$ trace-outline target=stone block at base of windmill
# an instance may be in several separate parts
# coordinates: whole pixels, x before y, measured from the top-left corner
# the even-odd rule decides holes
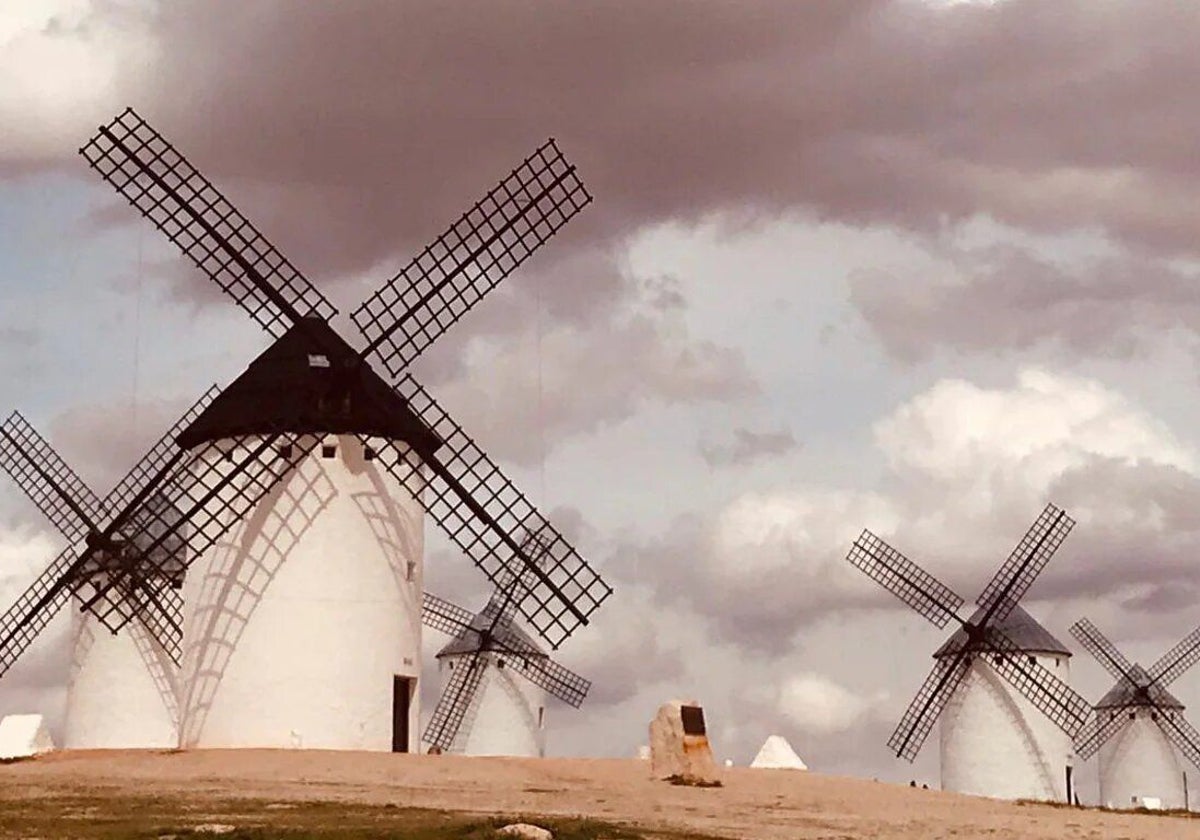
[[[699,704],[694,701],[673,700],[662,705],[649,727],[652,774],[655,778],[669,780],[677,784],[697,786],[717,786],[721,785],[718,769],[707,737],[703,711]]]

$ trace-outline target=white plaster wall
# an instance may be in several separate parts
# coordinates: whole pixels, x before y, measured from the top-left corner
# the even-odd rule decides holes
[[[1020,798],[1061,801],[1066,799],[1066,767],[1072,756],[1071,739],[989,666],[990,655],[975,658],[966,677],[943,711],[939,719],[942,786],[944,790],[1008,799]],[[1038,662],[1064,682],[1069,682],[1069,657],[1037,654]]]
[[[364,461],[361,443],[352,436],[324,439],[337,445],[336,456],[325,459],[318,444],[239,526],[191,566],[184,587],[185,605],[180,744],[185,747],[275,747],[392,750],[393,675],[410,676],[415,684],[409,716],[410,749],[417,749],[419,706],[415,686],[420,674],[423,514],[418,502],[375,461]]]
[[[474,756],[498,756],[543,757],[545,753],[545,691],[512,669],[496,667],[496,656],[486,653],[486,668],[468,711],[456,736],[451,752]],[[472,656],[446,656],[438,663],[444,689],[451,672],[447,664],[453,662],[454,668],[467,667]]]
[[[1098,760],[1100,792],[1100,802],[1108,808],[1133,808],[1133,797],[1160,797],[1165,808],[1183,808],[1185,799],[1182,775],[1183,768],[1172,745],[1146,709],[1116,710],[1117,714],[1127,718],[1132,711],[1136,719],[1130,720],[1101,747]]]
[[[177,741],[178,706],[175,694],[177,670],[171,660],[139,623],[133,621],[114,636],[93,614],[81,612],[76,601],[72,601],[72,661],[64,716],[63,747],[69,749],[173,748]]]

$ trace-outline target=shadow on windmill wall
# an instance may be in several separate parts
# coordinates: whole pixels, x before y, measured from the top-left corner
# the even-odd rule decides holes
[[[266,497],[240,529],[234,530],[231,541],[222,541],[210,550],[215,558],[204,574],[196,604],[202,604],[190,618],[186,638],[200,640],[194,649],[185,651],[183,686],[185,693],[180,738],[181,746],[194,745],[202,735],[206,719],[227,668],[248,623],[286,558],[337,494],[319,459],[305,458]]]
[[[1047,755],[1032,724],[1038,713],[1031,705],[1024,707],[1007,682],[987,664],[974,661],[967,678],[947,705],[942,722],[943,738],[950,738],[960,755],[955,757],[949,778],[945,765],[942,769],[945,788],[979,795],[996,796],[996,779],[1007,778],[1025,779],[1031,772],[1037,780],[1029,785],[1037,790],[1041,799],[1062,800],[1057,783],[1063,769],[1053,764],[1055,756]],[[981,777],[992,779],[987,785],[974,785]],[[948,765],[944,745],[941,760]],[[1048,737],[1059,737],[1057,730]],[[1061,758],[1065,759],[1067,751],[1065,747]]]
[[[353,475],[366,475],[371,484],[373,491],[352,493],[351,498],[370,529],[376,544],[392,571],[399,592],[412,622],[414,634],[419,635],[421,631],[421,607],[420,598],[423,591],[423,569],[421,563],[423,548],[423,518],[416,523],[410,522],[396,502],[379,470],[371,466],[364,460],[361,449],[347,447],[344,464]],[[416,471],[424,470],[419,464],[414,464]],[[411,492],[412,486],[404,488]],[[408,482],[412,485],[422,482]]]

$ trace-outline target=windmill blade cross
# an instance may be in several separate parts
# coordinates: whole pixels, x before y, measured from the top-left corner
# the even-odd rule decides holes
[[[958,620],[958,610],[965,601],[953,591],[870,531],[865,529],[851,547],[847,560],[937,627],[943,628],[950,619]]]
[[[126,109],[79,150],[86,162],[185,253],[188,258],[277,339],[301,316],[314,315],[326,320],[336,315],[336,308],[202,175],[162,136],[131,109]]]
[[[276,338],[293,325],[305,328],[310,316],[327,321],[334,308],[169,143],[128,108],[80,150],[89,163]],[[462,243],[446,240],[429,252],[443,274],[406,303],[412,312],[396,323],[418,320],[425,344],[436,336],[423,312],[440,320],[448,309],[455,319],[518,264],[539,245],[591,199],[552,142],[540,150],[461,221],[467,228],[451,227]],[[422,399],[415,413],[429,428],[441,427],[457,434],[445,461],[420,451],[435,476],[431,484],[434,500],[423,500],[423,479],[403,455],[396,455],[387,467],[404,481],[421,485],[414,495],[495,584],[501,567],[519,575],[532,565],[506,525],[550,527],[500,471],[411,378],[409,394],[399,393],[401,400]],[[554,648],[587,619],[612,590],[552,528],[554,561],[547,573],[535,568],[539,585],[526,588],[516,606]],[[376,309],[370,317],[379,329],[369,348],[374,353],[400,326],[380,323],[383,313]],[[455,267],[445,263],[441,249],[462,244],[468,252],[455,251]],[[467,269],[477,262],[491,270],[476,275]],[[320,331],[308,330],[320,341]],[[366,366],[363,353],[356,360]],[[395,354],[384,357],[395,364]]]
[[[363,357],[375,355],[392,377],[398,377],[410,363],[576,215],[593,199],[552,138],[540,147],[350,315],[369,343]]]
[[[1066,512],[1049,503],[975,602],[986,611],[982,623],[999,623],[1006,618],[1032,585],[1075,524]]]
[[[308,453],[308,447],[300,446],[299,435],[277,434],[255,439],[239,439],[224,448],[214,441],[192,451],[171,467],[171,480],[164,484],[172,493],[165,507],[179,514],[168,519],[161,511],[143,510],[137,518],[127,518],[128,526],[121,532],[127,544],[133,546],[141,565],[138,574],[163,573],[166,553],[159,551],[169,539],[182,542],[186,563],[201,555],[235,524],[241,521]],[[133,617],[128,609],[113,608],[97,615],[115,633]],[[115,575],[97,588],[95,595],[83,605],[88,608],[126,576]],[[167,639],[174,648],[181,642],[177,631]]]
[[[23,417],[15,413],[5,424],[9,440],[27,469],[18,480],[24,491],[51,500],[45,504],[84,512],[74,517],[50,517],[72,543],[88,533],[93,543],[81,556],[73,553],[61,555],[11,608],[0,623],[5,670],[19,657],[33,637],[24,632],[27,627],[39,631],[65,603],[70,592],[80,594],[90,587],[97,601],[104,599],[105,611],[119,608],[127,586],[108,594],[89,584],[88,576],[105,573],[112,560],[104,554],[113,544],[112,535],[101,532],[96,522],[116,511],[137,517],[137,506],[153,499],[152,488],[169,470],[169,463],[180,456],[173,438],[210,403],[217,391],[215,385],[199,398],[102,501]],[[162,648],[178,665],[179,651],[171,637],[178,637],[182,598],[164,579],[140,582],[147,588],[138,618]],[[45,480],[30,483],[34,475]],[[176,562],[181,570],[184,560]]]

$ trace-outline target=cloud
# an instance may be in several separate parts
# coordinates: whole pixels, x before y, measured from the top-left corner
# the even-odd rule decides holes
[[[154,58],[154,43],[147,30],[149,21],[143,13],[148,4],[115,0],[51,0],[47,2],[5,4],[0,11],[0,77],[6,81],[0,89],[0,119],[7,129],[0,145],[0,174],[55,164],[80,145],[79,119],[101,117],[104,111],[119,110],[125,78]]]
[[[780,685],[778,693],[778,710],[790,721],[802,730],[825,735],[847,731],[861,723],[865,717],[874,714],[879,704],[886,701],[887,697],[865,698],[848,690],[836,682],[821,674],[806,672],[791,675]]]
[[[1018,227],[1043,230],[1095,228],[1142,246],[1194,254],[1199,184],[1188,139],[1200,131],[1186,80],[1198,70],[1195,19],[1185,9],[1114,0],[1098,15],[1091,0],[1057,3],[1052,10],[1033,0],[951,6],[884,0],[756,6],[752,14],[735,13],[721,4],[657,3],[651,8],[547,8],[513,0],[475,9],[370,3],[333,7],[261,2],[251,11],[230,0],[144,7],[131,3],[63,3],[16,26],[7,53],[20,80],[0,114],[53,128],[10,139],[0,149],[10,168],[67,158],[92,127],[97,108],[116,111],[114,99],[134,102],[219,178],[301,265],[327,275],[360,271],[424,243],[547,134],[557,135],[600,199],[573,241],[609,237],[665,219],[696,220],[716,212],[742,219],[801,208],[825,219],[927,231],[983,213]]]
[[[725,443],[718,443],[708,440],[700,441],[697,448],[702,458],[709,467],[742,466],[767,457],[784,455],[797,449],[798,445],[792,433],[788,430],[756,432],[745,428],[738,427],[733,430],[733,439]]]
[[[1195,452],[1159,421],[1115,391],[1096,381],[1031,368],[1021,371],[1009,387],[987,387],[956,379],[944,379],[902,404],[874,425],[875,445],[885,470],[876,487],[837,489],[823,482],[786,489],[742,493],[711,515],[681,517],[660,537],[623,546],[616,561],[620,573],[651,582],[663,604],[685,603],[707,619],[717,640],[781,655],[802,642],[804,631],[841,614],[902,605],[845,561],[849,546],[867,527],[969,598],[974,597],[1048,501],[1066,509],[1079,524],[1031,594],[1058,603],[1098,596],[1114,599],[1130,614],[1183,608],[1179,591],[1200,591],[1200,573],[1193,562],[1200,548],[1200,478]]]
[[[69,622],[60,616],[51,622],[1,679],[0,714],[37,712],[48,715],[51,725],[56,727],[65,697],[64,685],[67,668]],[[0,528],[0,604],[6,609],[31,585],[57,551],[55,543],[41,532],[31,528]]]
[[[1164,260],[1126,251],[1064,265],[1018,244],[1002,244],[983,248],[943,249],[939,274],[925,268],[899,273],[878,271],[860,272],[850,277],[851,301],[891,355],[906,362],[921,362],[938,350],[973,352],[1022,350],[1045,343],[1076,356],[1101,356],[1127,359],[1143,355],[1174,330],[1200,334],[1200,305],[1194,296],[1195,274]]]
[[[490,317],[508,312],[523,328],[506,334],[488,330],[488,323],[475,324],[461,349],[450,345],[437,351],[422,370],[433,367],[437,396],[497,457],[529,465],[567,437],[591,433],[629,418],[647,404],[688,405],[735,402],[759,390],[740,352],[690,335],[684,312],[669,283],[659,278],[624,277],[619,281],[625,289],[580,323],[572,316],[539,326],[534,297],[524,292],[505,301]],[[459,360],[452,369],[446,359]],[[604,263],[593,270],[610,268]]]
[[[73,406],[55,417],[48,428],[40,431],[67,462],[103,498],[117,483],[183,415],[192,401],[171,399],[145,399]]]

